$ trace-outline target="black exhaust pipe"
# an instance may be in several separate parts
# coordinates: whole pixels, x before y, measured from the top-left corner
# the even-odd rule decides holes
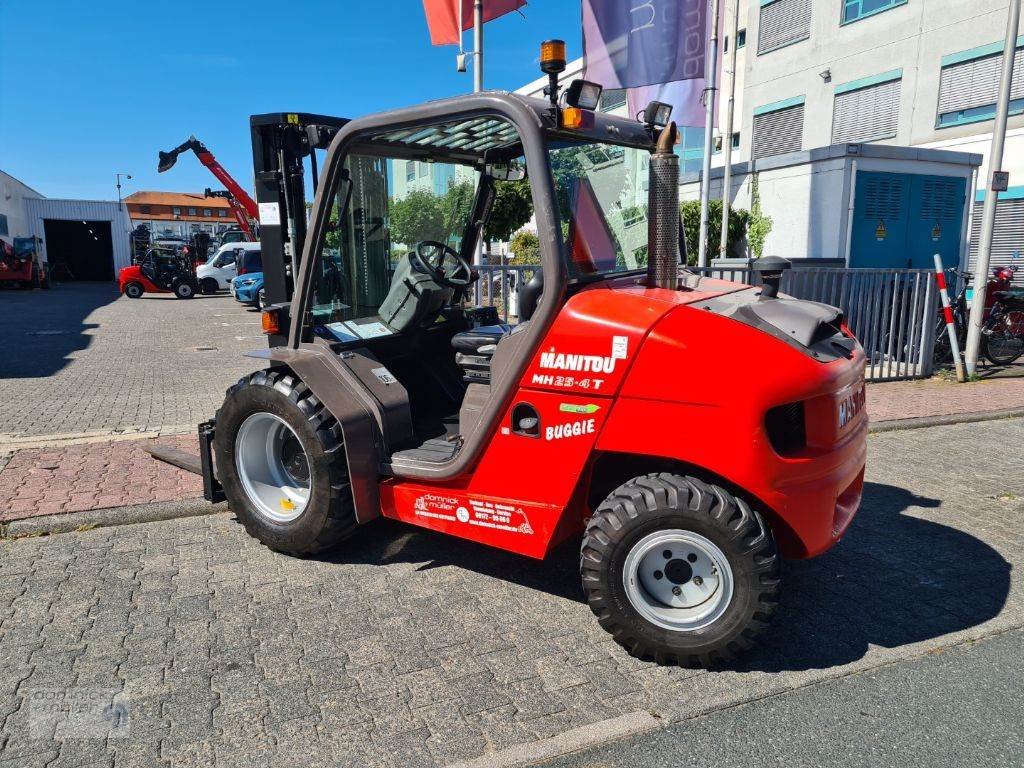
[[[656,152],[650,157],[649,172],[648,226],[648,257],[647,284],[651,287],[674,289],[678,288],[680,255],[679,246],[679,157],[672,151],[677,139],[677,126],[671,121],[661,132],[657,141]]]

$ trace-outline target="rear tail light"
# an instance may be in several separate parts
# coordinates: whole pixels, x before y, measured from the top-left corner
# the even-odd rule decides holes
[[[280,314],[278,309],[266,309],[261,312],[262,327],[263,333],[270,335],[281,335],[280,322]]]
[[[765,424],[769,439],[775,451],[781,455],[792,455],[806,448],[806,429],[804,403],[801,401],[778,406],[768,410],[765,416]]]

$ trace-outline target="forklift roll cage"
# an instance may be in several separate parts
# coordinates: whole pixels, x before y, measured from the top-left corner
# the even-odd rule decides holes
[[[332,344],[308,334],[305,321],[310,305],[314,272],[328,226],[334,193],[345,174],[344,160],[353,151],[365,147],[416,157],[463,162],[484,160],[483,153],[446,152],[436,147],[419,148],[373,141],[380,133],[488,116],[508,121],[518,133],[519,142],[511,154],[524,156],[528,170],[545,287],[532,318],[518,338],[517,350],[508,374],[495,385],[480,418],[481,427],[468,437],[452,459],[439,463],[406,458],[388,463],[389,474],[402,478],[441,481],[454,479],[470,469],[488,444],[492,430],[511,400],[536,348],[544,338],[564,302],[569,280],[548,153],[548,139],[614,144],[645,150],[654,149],[656,130],[642,124],[617,117],[593,113],[579,131],[559,129],[549,102],[496,92],[485,92],[372,115],[343,123],[333,135],[316,191],[308,234],[303,221],[288,226],[291,240],[303,244],[291,305],[287,309],[289,324],[286,344],[272,338],[271,349],[253,354],[291,367],[327,405],[341,424],[346,446],[374,444],[365,434],[350,434],[364,431],[368,414],[386,435],[386,417],[375,402],[367,402],[366,394],[332,349]],[[378,474],[381,462],[354,451],[348,455],[357,512],[360,517],[376,515]],[[260,181],[288,181],[302,175],[301,156],[295,153],[296,161],[276,174],[257,174],[258,195]],[[281,230],[260,222],[264,253],[281,251],[276,241]],[[268,292],[268,303],[273,304],[283,281],[279,272],[277,290]],[[268,287],[270,270],[282,267],[263,258]],[[387,393],[374,393],[387,411]],[[293,182],[284,186],[296,195],[300,188]]]

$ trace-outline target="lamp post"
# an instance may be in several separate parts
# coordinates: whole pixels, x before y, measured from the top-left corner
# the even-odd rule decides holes
[[[984,203],[979,246],[974,273],[974,290],[967,331],[965,358],[966,373],[969,378],[975,374],[981,347],[981,337],[985,306],[987,281],[990,262],[998,192],[994,183],[1001,170],[1013,76],[1014,61],[1021,5],[1021,0],[1010,0],[997,103],[989,160],[987,189]]]
[[[119,209],[123,209],[121,191],[121,177],[123,176],[127,180],[131,180],[132,176],[130,174],[119,172],[115,173],[116,179],[116,186],[118,194],[118,203]]]

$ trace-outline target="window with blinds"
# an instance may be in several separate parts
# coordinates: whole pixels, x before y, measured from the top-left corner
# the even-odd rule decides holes
[[[1018,267],[1014,280],[1014,285],[1024,285],[1024,227],[1024,196],[1016,199],[1001,199],[997,201],[991,255],[991,267],[1014,265]],[[983,201],[976,201],[974,205],[971,224],[970,269],[973,272],[979,246],[983,213]]]
[[[939,127],[994,118],[1002,63],[1002,51],[992,54],[944,66],[941,71],[940,80],[937,123]],[[1024,48],[1017,48],[1015,52],[1011,93],[1011,111],[1020,112],[1024,107]]]
[[[761,54],[808,38],[810,34],[811,10],[811,0],[775,0],[760,6],[757,53]]]
[[[753,120],[753,136],[752,157],[756,159],[798,151],[802,148],[802,137],[804,117],[804,105],[802,104],[756,115]]]
[[[851,142],[855,143],[875,141],[895,137],[897,133],[899,111],[901,80],[896,79],[890,81],[836,94],[834,100],[832,135],[832,144]]]

